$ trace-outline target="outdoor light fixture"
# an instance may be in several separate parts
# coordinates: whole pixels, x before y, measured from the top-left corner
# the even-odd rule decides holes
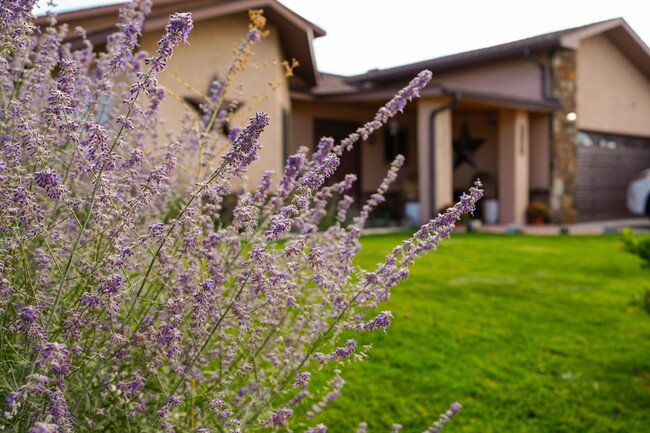
[[[566,120],[570,122],[575,122],[577,119],[577,114],[574,112],[570,112],[566,114]]]

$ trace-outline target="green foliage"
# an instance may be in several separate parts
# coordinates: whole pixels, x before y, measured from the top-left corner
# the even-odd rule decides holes
[[[643,266],[650,269],[650,236],[643,236],[639,235],[635,236],[629,228],[626,228],[623,233],[623,238],[624,248],[626,251],[636,255],[645,262]]]

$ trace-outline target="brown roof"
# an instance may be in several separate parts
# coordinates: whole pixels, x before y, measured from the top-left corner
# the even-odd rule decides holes
[[[650,77],[650,51],[622,17],[536,36],[503,44],[432,59],[397,67],[380,70],[372,70],[362,74],[346,78],[347,83],[371,82],[378,83],[398,80],[413,76],[425,68],[437,73],[503,59],[537,51],[558,48],[576,49],[581,39],[598,34],[603,33],[641,70]]]
[[[316,85],[319,79],[313,51],[313,38],[326,35],[323,29],[310,22],[275,0],[154,0],[152,11],[145,22],[143,32],[161,30],[166,24],[170,13],[182,11],[191,13],[195,22],[243,12],[252,9],[264,9],[265,16],[279,31],[281,43],[288,57],[296,58],[301,65],[294,73],[312,85]],[[68,23],[73,30],[79,24],[86,29],[89,39],[96,44],[102,44],[108,35],[115,31],[114,18],[123,4],[109,5],[60,13],[57,18],[59,22]],[[81,40],[73,36],[68,39],[74,49],[81,46]],[[35,23],[41,25],[46,24],[46,17],[38,17]]]
[[[545,99],[532,99],[502,94],[446,82],[434,82],[419,92],[421,97],[455,96],[465,101],[495,106],[514,108],[546,113],[562,108],[560,102],[553,98]],[[300,101],[342,103],[362,103],[373,102],[378,104],[392,98],[400,88],[402,84],[393,83],[364,89],[347,85],[342,82],[343,77],[334,76],[330,75],[322,80],[320,88],[328,87],[327,91],[316,91],[306,92],[294,89],[291,93],[292,99]]]
[[[558,31],[507,43],[382,70],[372,70],[360,75],[347,77],[331,74],[322,74],[319,85],[307,91],[293,89],[292,94],[293,99],[309,101],[347,102],[378,101],[388,98],[415,75],[424,69],[430,69],[434,75],[511,58],[552,51],[556,49],[577,49],[581,40],[602,33],[634,64],[650,78],[650,50],[622,18],[618,18]],[[508,95],[460,85],[456,83],[438,81],[431,84],[421,92],[422,96],[456,95],[467,101],[492,105],[514,107],[542,112],[550,112],[561,107],[559,101],[547,94],[538,99],[525,99],[512,95]]]

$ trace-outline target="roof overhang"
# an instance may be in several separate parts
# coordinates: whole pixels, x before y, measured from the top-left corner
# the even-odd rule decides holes
[[[581,41],[585,39],[599,34],[603,34],[646,75],[650,78],[650,51],[622,17],[600,22],[563,30],[481,49],[474,50],[382,70],[372,70],[362,74],[345,78],[349,84],[362,83],[385,83],[407,78],[413,76],[423,69],[429,69],[435,74],[520,56],[527,56],[534,52],[549,51],[562,48],[574,50],[578,49]]]
[[[313,39],[325,35],[325,31],[274,0],[154,0],[153,8],[144,25],[143,33],[162,30],[168,22],[169,14],[178,11],[191,12],[195,23],[219,17],[245,12],[251,9],[263,9],[265,17],[277,28],[282,46],[286,55],[299,61],[300,67],[295,70],[295,74],[312,85],[317,85],[319,78],[313,48]],[[107,18],[115,16],[123,5],[116,4],[61,13],[57,18],[59,22],[70,24],[71,29],[79,24],[86,29],[89,40],[97,45],[105,42],[107,36],[115,31],[115,24],[106,25]],[[83,45],[80,37],[72,36],[65,41],[71,44],[72,49],[79,49]],[[47,17],[40,17],[34,22],[38,25],[46,25]]]
[[[576,50],[579,48],[581,41],[587,38],[602,34],[610,40],[621,52],[625,56],[648,77],[650,77],[650,50],[627,23],[624,19],[618,18],[611,20],[594,24],[567,34],[560,39],[560,45],[565,48]]]
[[[455,96],[460,101],[479,103],[485,107],[519,109],[533,112],[550,113],[563,108],[558,100],[544,100],[519,98],[458,85],[438,82],[430,85],[420,91],[420,98],[429,98],[445,96]],[[292,91],[291,98],[297,101],[331,103],[384,103],[388,101],[399,91],[399,87],[384,87],[336,94],[318,95],[306,92]]]

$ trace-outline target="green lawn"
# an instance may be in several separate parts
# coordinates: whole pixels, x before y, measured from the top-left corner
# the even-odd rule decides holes
[[[641,268],[639,259],[622,251],[618,236],[560,236],[547,237],[456,234],[416,264],[409,280],[396,288],[388,308],[396,318],[386,334],[358,335],[360,343],[373,342],[370,360],[350,366],[343,374],[347,382],[341,398],[314,421],[327,423],[330,433],[353,433],[359,420],[369,422],[369,433],[389,433],[392,422],[400,422],[407,432],[420,432],[455,400],[465,407],[444,432],[650,432],[650,316],[644,310],[642,300],[646,289],[650,289],[650,270]],[[372,269],[406,234],[366,237],[359,264]]]

